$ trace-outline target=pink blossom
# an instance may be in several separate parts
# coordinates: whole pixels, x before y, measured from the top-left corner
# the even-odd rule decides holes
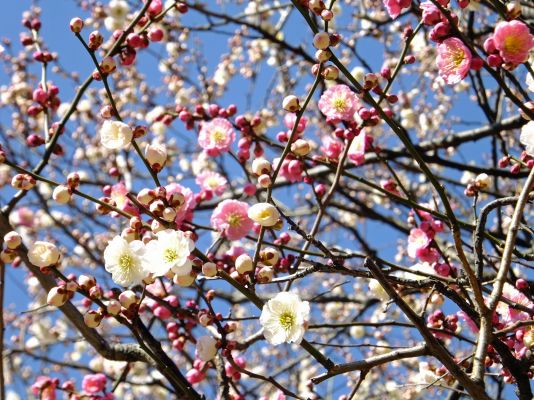
[[[234,141],[236,136],[232,124],[227,119],[221,118],[216,118],[211,121],[202,123],[202,125],[199,133],[198,142],[207,154],[211,156],[217,156],[230,150],[230,146]]]
[[[201,187],[203,191],[209,191],[218,196],[221,196],[227,188],[228,182],[224,177],[216,172],[210,171],[205,171],[198,175],[195,182]]]
[[[91,374],[84,376],[82,383],[82,389],[88,394],[94,394],[101,391],[105,389],[107,379],[105,375],[101,373]]]
[[[139,215],[139,211],[135,205],[127,198],[128,190],[123,182],[120,182],[112,186],[111,191],[110,197],[115,203],[118,208],[124,211],[134,215]],[[116,212],[112,212],[112,217],[117,217],[120,215]]]
[[[341,120],[348,121],[353,120],[354,114],[359,106],[359,101],[355,93],[346,85],[339,84],[331,87],[323,93],[318,103],[320,111],[329,119],[333,121],[337,121]]]
[[[24,207],[17,208],[10,216],[10,221],[12,225],[18,226],[33,227],[36,220],[34,212],[30,208],[22,206]]]
[[[338,159],[343,149],[343,143],[329,136],[322,138],[323,146],[321,146],[321,151],[329,158],[334,159]]]
[[[186,377],[187,381],[191,384],[196,384],[202,382],[205,378],[206,377],[205,373],[194,368],[187,372]]]
[[[175,220],[176,223],[180,223],[187,219],[187,220],[191,220],[192,216],[192,212],[196,206],[196,202],[194,194],[192,190],[177,183],[172,183],[164,187],[166,188],[167,194],[167,200],[174,194],[182,194],[185,199],[184,203],[176,209],[177,214]]]
[[[447,84],[455,84],[463,80],[468,73],[471,65],[472,56],[470,51],[463,43],[460,39],[452,37],[445,40],[438,46],[438,55],[436,60],[440,76],[444,79]]]
[[[41,400],[56,400],[56,392],[57,382],[54,380],[46,376],[39,376],[36,380],[36,382],[32,385],[31,389],[33,394],[37,396]]]
[[[501,22],[496,25],[493,37],[494,44],[504,62],[510,63],[514,65],[518,65],[528,60],[529,52],[534,46],[534,36],[530,32],[528,27],[522,22],[517,20],[512,21],[505,21]]]
[[[348,157],[355,165],[359,166],[364,164],[365,160],[365,153],[367,145],[366,144],[367,141],[366,136],[362,131],[358,136],[356,136],[352,142],[348,151]]]
[[[410,232],[408,239],[408,247],[407,251],[409,256],[412,258],[418,258],[420,254],[424,252],[431,243],[431,239],[425,231],[419,228],[413,228]]]
[[[432,26],[436,24],[441,21],[442,15],[440,11],[431,1],[426,1],[420,4],[420,8],[422,11],[422,21],[425,25]]]
[[[296,114],[292,113],[289,113],[285,115],[284,120],[284,125],[285,125],[287,129],[292,130],[294,126],[296,119]],[[297,126],[297,133],[301,133],[305,130],[307,123],[307,118],[303,116],[302,116],[299,121],[299,122]]]
[[[383,0],[384,6],[385,6],[390,17],[394,19],[398,17],[403,9],[405,8],[409,8],[411,5],[411,0]]]
[[[497,310],[500,315],[505,323],[513,323],[513,322],[525,320],[530,318],[528,313],[514,308],[506,303],[500,301],[497,306]],[[507,299],[515,303],[519,304],[528,308],[533,309],[534,305],[526,296],[510,284],[505,283],[503,290],[502,297]]]
[[[246,236],[253,226],[253,221],[248,216],[248,204],[237,200],[225,200],[218,204],[211,217],[211,225],[219,231],[223,231],[229,240],[237,240]]]

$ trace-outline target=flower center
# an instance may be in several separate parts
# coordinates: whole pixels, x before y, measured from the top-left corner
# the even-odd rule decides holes
[[[295,317],[293,313],[286,311],[280,315],[279,320],[280,324],[285,331],[290,331],[293,326],[295,321]]]
[[[171,248],[167,248],[166,250],[165,248],[163,259],[164,257],[165,261],[169,263],[175,261],[178,257],[177,251]]]
[[[510,35],[505,38],[504,44],[504,48],[505,52],[515,54],[517,53],[521,50],[522,46],[521,40],[519,40],[516,36],[512,35]]]
[[[210,177],[205,181],[207,186],[212,189],[216,189],[219,185],[219,182],[217,178],[215,177]]]
[[[124,254],[120,256],[119,261],[119,265],[122,270],[129,270],[133,265],[134,261],[132,256],[128,254]]]
[[[226,135],[225,132],[222,131],[217,129],[211,133],[211,138],[214,142],[218,144],[222,144],[224,143],[226,139]]]
[[[241,224],[242,218],[243,217],[239,214],[230,214],[227,219],[228,224],[232,227],[237,227]]]
[[[459,67],[461,65],[465,58],[465,53],[461,50],[455,50],[451,55],[451,60],[455,67]]]
[[[341,97],[337,97],[336,99],[335,97],[331,103],[331,105],[337,112],[341,112],[344,111],[347,105],[347,102],[345,98]]]

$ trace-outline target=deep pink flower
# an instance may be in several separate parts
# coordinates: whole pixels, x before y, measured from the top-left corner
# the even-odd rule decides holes
[[[384,6],[385,6],[390,17],[394,19],[398,17],[403,9],[405,8],[409,8],[411,5],[411,0],[383,0]]]
[[[528,60],[529,52],[534,46],[534,36],[530,32],[528,27],[523,22],[516,20],[511,21],[504,21],[497,24],[494,31],[493,40],[495,46],[504,62],[510,63],[514,65],[518,65]]]
[[[254,223],[248,216],[248,204],[237,200],[225,200],[218,204],[211,217],[211,225],[218,230],[225,233],[226,237],[230,240],[237,240],[242,238],[247,235],[252,228]]]
[[[221,196],[227,188],[228,182],[226,178],[216,172],[210,171],[205,171],[198,175],[195,182],[201,187],[203,191],[210,191],[217,196]]]
[[[348,121],[353,120],[354,114],[357,110],[359,106],[359,101],[355,93],[346,85],[339,84],[331,87],[323,93],[318,103],[320,111],[329,119],[333,121],[343,120]]]
[[[235,139],[235,132],[231,123],[227,120],[223,118],[216,118],[211,121],[202,123],[202,125],[199,133],[198,142],[207,154],[211,156],[217,156],[230,150],[231,145]]]
[[[426,1],[420,4],[420,8],[422,11],[422,21],[425,25],[432,26],[438,23],[442,20],[442,15],[439,9],[430,1]]]
[[[471,64],[472,56],[470,51],[459,38],[448,38],[441,43],[438,47],[438,55],[436,60],[440,76],[444,79],[447,84],[455,84],[463,80],[469,71]]]
[[[302,177],[303,170],[303,166],[301,161],[296,159],[290,159],[288,156],[282,163],[279,174],[290,182],[299,182],[303,180],[303,175]],[[279,161],[280,163],[280,158],[275,158],[273,161],[273,167],[276,169],[278,166]]]
[[[196,202],[194,194],[192,190],[177,183],[172,183],[164,187],[166,188],[167,194],[167,199],[170,199],[171,195],[177,193],[183,195],[185,199],[184,203],[178,208],[176,210],[177,214],[175,220],[176,223],[180,223],[186,219],[190,220],[192,212],[196,206]]]
[[[82,389],[88,394],[94,394],[101,391],[105,388],[107,379],[105,375],[101,373],[91,374],[84,376],[82,383]]]
[[[56,400],[56,389],[57,385],[56,381],[46,376],[39,376],[36,380],[36,382],[32,385],[31,389],[33,394],[37,396],[41,400]]]
[[[423,229],[417,228],[413,228],[410,232],[408,239],[408,246],[407,250],[408,254],[411,258],[418,258],[422,251],[426,249],[430,245],[431,239]]]

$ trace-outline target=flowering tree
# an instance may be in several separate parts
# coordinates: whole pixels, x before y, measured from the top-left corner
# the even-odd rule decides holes
[[[338,399],[415,398],[532,399],[534,324],[531,275],[533,263],[534,137],[534,8],[530,0],[343,0],[240,1],[84,0],[64,25],[45,15],[50,3],[24,11],[19,43],[4,37],[0,58],[8,77],[1,89],[0,207],[0,281],[1,331],[0,397],[10,399]],[[71,42],[68,54],[57,50],[46,35],[57,32]],[[78,60],[79,71],[67,69],[65,62]]]

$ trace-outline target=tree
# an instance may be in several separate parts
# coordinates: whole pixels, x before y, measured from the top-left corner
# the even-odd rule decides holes
[[[534,303],[532,299],[534,148],[534,70],[534,9],[528,1],[475,0],[408,0],[223,2],[91,0],[74,2],[75,15],[44,2],[24,12],[19,44],[5,37],[0,55],[7,78],[1,93],[0,204],[2,340],[1,398],[76,399],[284,399],[427,398],[532,399]],[[56,50],[50,37],[59,33],[63,42]]]

